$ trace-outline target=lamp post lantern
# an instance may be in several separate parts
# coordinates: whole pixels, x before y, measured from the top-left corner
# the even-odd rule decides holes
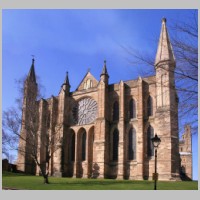
[[[154,135],[156,136],[151,139],[153,145],[155,149],[155,172],[153,177],[154,179],[154,190],[157,190],[157,180],[158,176],[157,171],[157,149],[161,141],[161,140],[157,135],[157,134]]]

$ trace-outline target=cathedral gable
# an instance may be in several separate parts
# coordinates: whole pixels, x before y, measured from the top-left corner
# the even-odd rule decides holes
[[[78,91],[83,90],[85,90],[91,88],[97,87],[98,82],[93,75],[89,72],[87,72],[87,73],[79,85],[76,90]]]

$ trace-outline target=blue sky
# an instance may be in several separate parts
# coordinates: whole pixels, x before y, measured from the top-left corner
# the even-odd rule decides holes
[[[3,89],[2,108],[4,110],[13,105],[18,94],[15,81],[28,73],[31,65],[31,55],[35,55],[35,66],[36,74],[41,78],[41,83],[45,88],[44,92],[46,99],[52,95],[57,96],[61,86],[65,78],[66,71],[69,71],[69,76],[71,87],[71,91],[74,91],[89,68],[94,76],[99,79],[104,60],[107,59],[107,66],[110,77],[109,82],[114,83],[124,80],[134,79],[141,75],[141,66],[134,66],[130,62],[132,57],[120,46],[130,47],[139,51],[149,54],[155,55],[160,32],[162,18],[166,16],[168,25],[175,20],[180,20],[187,19],[189,12],[188,10],[178,10],[175,9],[171,10],[3,10],[2,21],[3,52],[2,71],[2,85]],[[193,135],[193,152],[194,156],[193,161],[193,178],[197,180],[198,176],[197,146],[198,140],[197,135]]]

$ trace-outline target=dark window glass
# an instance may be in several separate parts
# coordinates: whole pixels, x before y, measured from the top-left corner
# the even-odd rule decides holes
[[[86,132],[83,132],[82,137],[82,160],[83,162],[86,158]]]
[[[148,116],[152,116],[153,114],[153,101],[151,96],[149,96],[147,102],[147,112]]]
[[[70,144],[71,148],[70,147],[71,154],[71,161],[75,161],[75,135],[76,134],[72,133],[71,138],[71,146]]]
[[[128,148],[128,156],[129,160],[133,160],[136,159],[136,132],[134,128],[130,129],[129,133]]]
[[[119,120],[119,105],[117,101],[115,101],[115,103],[113,105],[113,121]]]
[[[149,125],[147,132],[147,155],[150,156],[154,156],[154,148],[151,140],[154,136],[154,129]]]
[[[118,131],[116,128],[115,131],[113,133],[113,161],[117,161],[118,159],[118,150],[119,136]]]
[[[47,119],[47,129],[51,128],[50,127],[50,114],[49,112]]]
[[[135,100],[133,99],[131,99],[129,103],[129,107],[130,119],[132,118],[136,118],[136,109]]]

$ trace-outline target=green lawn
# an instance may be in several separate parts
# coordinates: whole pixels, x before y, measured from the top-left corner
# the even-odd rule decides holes
[[[86,179],[64,178],[59,178],[51,177],[49,178],[50,184],[43,184],[43,178],[36,176],[30,176],[26,175],[3,172],[2,177],[2,187],[6,187],[19,189],[40,190],[153,190],[154,185],[153,181],[141,181],[123,180],[101,179]],[[158,181],[157,188],[159,190],[198,190],[198,181],[178,182],[170,182]]]

